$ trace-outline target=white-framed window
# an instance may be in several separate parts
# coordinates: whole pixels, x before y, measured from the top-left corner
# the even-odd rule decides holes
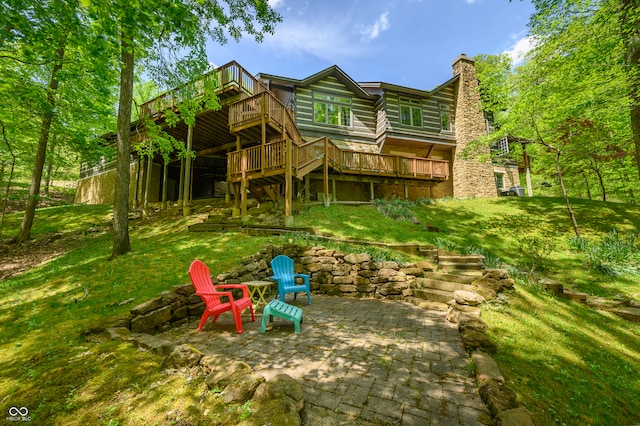
[[[337,96],[324,93],[314,93],[314,122],[318,123],[349,127],[352,123],[351,110],[351,99],[346,97]]]
[[[453,123],[451,118],[450,105],[441,103],[439,106],[440,112],[441,131],[450,132],[454,131]]]
[[[495,175],[496,186],[499,191],[504,189],[504,173],[502,173],[496,172]]]
[[[400,97],[400,112],[401,124],[409,126],[422,127],[422,112],[421,101],[417,99],[404,98]]]

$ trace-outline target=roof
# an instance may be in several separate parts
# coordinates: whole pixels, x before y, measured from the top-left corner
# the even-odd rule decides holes
[[[375,99],[379,96],[367,92],[360,84],[355,81],[340,68],[336,64],[329,67],[303,79],[296,79],[272,75],[261,73],[257,75],[257,79],[263,79],[285,83],[301,87],[305,87],[331,76],[335,77],[354,93],[363,98]]]

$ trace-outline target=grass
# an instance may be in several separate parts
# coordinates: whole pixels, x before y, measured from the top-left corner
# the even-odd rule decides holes
[[[82,235],[73,248],[51,261],[0,283],[0,409],[7,413],[10,406],[27,407],[36,424],[133,424],[152,423],[234,424],[251,414],[247,406],[224,408],[217,394],[207,391],[202,381],[162,374],[160,358],[118,342],[86,343],[81,336],[84,329],[127,313],[130,308],[175,285],[188,282],[187,267],[195,257],[204,260],[214,273],[228,270],[266,244],[294,241],[330,245],[299,237],[253,237],[242,234],[186,233],[186,225],[202,220],[202,216],[131,222],[132,253],[110,262],[111,238],[107,230],[111,212],[106,206],[75,206],[38,209],[32,234],[37,240],[52,232]],[[568,286],[600,296],[624,295],[640,300],[640,278],[635,275],[607,276],[585,268],[585,255],[571,248],[571,228],[561,199],[508,197],[491,200],[446,200],[409,206],[416,220],[395,220],[372,206],[314,206],[295,218],[297,226],[310,226],[343,238],[392,243],[438,243],[463,252],[481,252],[509,265],[526,281],[517,281],[516,292],[484,309],[483,316],[498,347],[497,360],[509,384],[532,413],[537,424],[632,424],[640,422],[640,338],[640,325],[546,294],[536,283],[537,273],[557,280]],[[622,233],[640,229],[640,208],[628,205],[574,200],[574,207],[585,238],[595,241],[615,227]],[[7,215],[4,236],[18,231],[20,214]],[[441,233],[426,232],[424,224],[440,227]],[[380,257],[399,256],[378,252]],[[130,298],[132,303],[118,306]]]

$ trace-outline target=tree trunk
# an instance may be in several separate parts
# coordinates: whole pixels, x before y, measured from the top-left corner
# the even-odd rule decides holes
[[[47,104],[40,129],[40,132],[33,173],[31,179],[31,183],[29,196],[19,231],[17,235],[12,241],[17,244],[21,244],[29,238],[35,215],[46,156],[46,153],[54,111],[56,94],[59,83],[57,76],[58,72],[62,69],[66,45],[66,36],[60,42],[56,52],[56,62],[52,69],[51,76],[47,92]]]
[[[2,132],[3,139],[7,145],[8,151],[12,159],[12,161],[9,175],[6,181],[7,182],[6,189],[3,199],[0,224],[0,237],[4,229],[5,215],[8,203],[9,194],[13,178],[16,160],[16,156],[13,151],[6,134],[4,123],[0,121],[0,125]],[[4,176],[5,172],[6,162],[3,161],[1,170],[0,175],[0,181],[4,180]]]
[[[556,151],[555,160],[556,169],[558,176],[559,181],[568,212],[571,219],[575,234],[580,239],[580,234],[578,224],[571,206],[564,183],[559,163],[560,153],[559,151]]]
[[[586,175],[583,170],[581,173],[585,186],[588,200],[592,200],[592,195],[590,190],[590,186]]]
[[[54,155],[56,146],[55,139],[50,146],[50,152],[47,158],[46,164],[47,162],[45,177],[45,184],[43,192],[45,196],[49,196],[50,193],[51,179],[53,171],[54,161]]]
[[[632,137],[635,148],[635,155],[636,165],[640,177],[640,0],[620,0],[621,11],[620,18],[622,37],[627,53],[625,58],[625,62],[628,67],[627,75],[629,80],[630,102],[630,113],[632,133]]]
[[[128,225],[130,170],[130,126],[134,76],[134,59],[133,44],[124,31],[121,35],[121,58],[120,89],[117,124],[117,146],[116,179],[113,214],[113,248],[111,259],[127,253],[131,250]]]
[[[149,205],[150,189],[152,173],[153,165],[153,149],[152,144],[149,149],[150,152],[147,161],[146,171],[145,188],[144,194],[143,213],[143,218],[145,219],[149,218]],[[150,140],[149,142],[151,145],[152,143]]]
[[[604,183],[604,179],[602,173],[598,168],[594,168],[595,171],[597,175],[601,190],[602,194],[602,201],[606,202],[607,201],[605,184]]]

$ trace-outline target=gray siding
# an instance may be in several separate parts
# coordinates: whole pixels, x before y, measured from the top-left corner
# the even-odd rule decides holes
[[[440,104],[443,103],[449,105],[452,120],[454,116],[455,104],[454,88],[450,86],[439,91],[434,95],[422,100],[421,106],[422,110],[422,127],[402,125],[400,119],[400,97],[414,98],[394,92],[387,92],[385,96],[386,106],[386,115],[389,125],[389,131],[398,136],[405,136],[415,138],[435,138],[454,139],[454,132],[442,132],[440,118]]]
[[[357,141],[375,143],[377,127],[377,112],[373,101],[356,97],[347,87],[334,77],[330,76],[326,79],[304,88],[297,88],[296,93],[296,117],[297,125],[303,133],[321,133],[330,138],[336,136]],[[352,126],[346,127],[315,123],[313,115],[313,92],[336,95],[351,98]]]

